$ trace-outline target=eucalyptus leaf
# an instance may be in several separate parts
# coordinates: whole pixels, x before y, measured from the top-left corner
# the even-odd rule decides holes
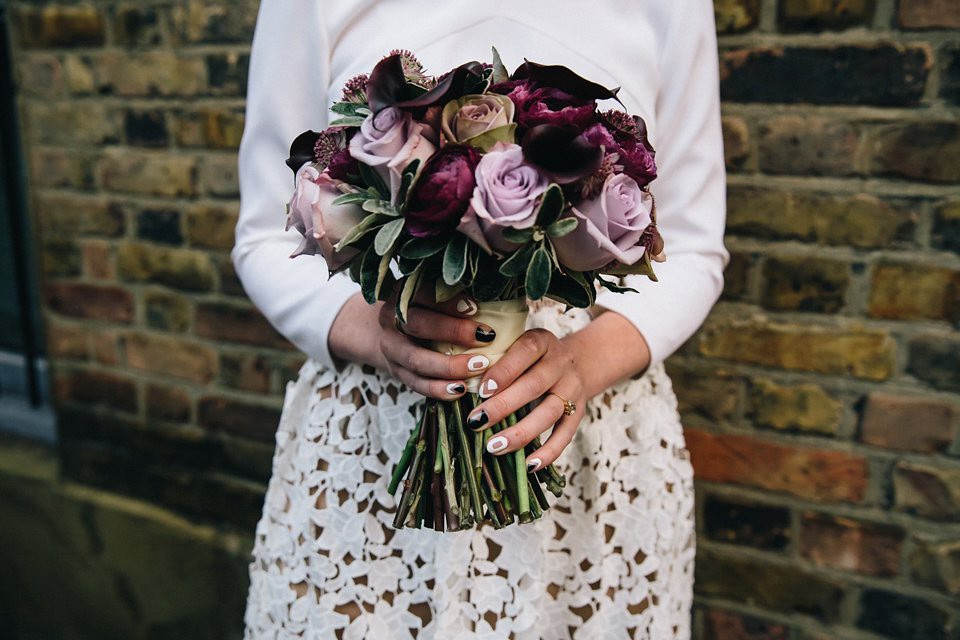
[[[565,218],[559,219],[552,223],[547,228],[547,234],[551,237],[562,237],[568,234],[578,227],[579,221],[576,217],[571,216]]]
[[[358,127],[362,125],[366,118],[362,116],[344,116],[346,117],[337,118],[329,122],[329,127]]]
[[[527,269],[525,280],[525,286],[527,297],[533,300],[538,300],[542,298],[549,288],[553,269],[552,269],[550,256],[545,248],[539,247],[534,252]]]
[[[561,187],[556,183],[550,183],[542,195],[536,218],[536,224],[542,227],[546,227],[556,221],[564,209],[565,199]]]
[[[525,274],[534,250],[533,246],[528,244],[518,249],[500,264],[498,271],[502,274],[508,276],[517,276]]]
[[[455,231],[444,253],[442,271],[442,277],[445,283],[452,286],[461,282],[467,267],[467,261],[468,237],[461,233]]]
[[[389,253],[403,229],[405,219],[399,218],[389,222],[381,227],[374,240],[374,248],[377,254],[381,256],[385,256]]]
[[[337,205],[357,203],[361,203],[367,201],[370,197],[368,193],[364,192],[353,192],[349,193],[345,193],[336,197],[331,203],[333,205]]]
[[[438,236],[420,237],[412,237],[403,244],[400,249],[399,254],[404,257],[414,259],[421,259],[429,257],[438,253],[447,246],[447,240],[443,236],[437,235]]]

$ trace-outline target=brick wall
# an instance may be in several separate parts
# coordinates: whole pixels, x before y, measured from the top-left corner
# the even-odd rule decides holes
[[[732,253],[724,297],[702,329],[670,361],[698,479],[697,628],[702,639],[955,638],[960,631],[960,335],[960,6],[952,0],[745,0],[717,0],[729,194],[728,246]],[[270,327],[244,296],[229,259],[237,208],[236,151],[242,129],[246,73],[256,2],[153,1],[80,3],[10,2],[48,344],[61,426],[61,462],[66,477],[158,502],[197,516],[250,530],[259,515],[284,384],[295,376],[303,357]]]

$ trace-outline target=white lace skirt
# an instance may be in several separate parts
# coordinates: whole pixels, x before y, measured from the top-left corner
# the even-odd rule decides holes
[[[574,439],[555,464],[568,479],[564,494],[535,523],[448,533],[391,527],[396,500],[386,490],[393,464],[399,459],[422,397],[392,378],[353,363],[338,374],[307,359],[296,380],[288,383],[276,441],[273,469],[249,567],[250,585],[245,616],[245,640],[299,639],[394,640],[413,638],[432,640],[689,639],[695,548],[693,475],[670,380],[660,362],[591,400]],[[590,312],[549,303],[533,306],[527,326],[548,328],[560,337],[589,323]]]

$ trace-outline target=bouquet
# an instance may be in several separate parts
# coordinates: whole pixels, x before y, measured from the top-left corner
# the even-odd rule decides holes
[[[478,304],[474,318],[495,328],[496,341],[482,348],[492,365],[524,331],[529,300],[552,299],[571,307],[589,308],[600,286],[616,292],[635,291],[623,286],[618,276],[641,273],[656,281],[652,263],[665,260],[649,183],[656,177],[656,166],[643,119],[615,109],[599,111],[598,100],[617,99],[617,92],[579,76],[566,67],[525,61],[509,74],[494,47],[491,63],[468,62],[433,78],[411,52],[394,49],[369,72],[352,78],[330,110],[338,115],[323,132],[305,131],[292,142],[287,164],[295,173],[295,191],[287,206],[287,229],[296,228],[304,237],[291,256],[322,254],[332,275],[345,270],[358,283],[366,302],[390,301],[401,324],[418,289],[427,288],[438,303],[466,291]],[[482,433],[465,429],[464,418],[479,402],[479,375],[467,380],[467,392],[454,401],[426,399],[388,485],[391,495],[401,491],[393,525],[455,531],[488,522],[496,528],[535,520],[549,507],[546,492],[561,496],[566,481],[553,465],[528,471],[525,455],[541,445],[538,439],[510,455],[487,454],[485,443],[493,434],[516,423],[530,411],[532,403]],[[432,349],[449,354],[472,351],[455,344],[431,344]]]

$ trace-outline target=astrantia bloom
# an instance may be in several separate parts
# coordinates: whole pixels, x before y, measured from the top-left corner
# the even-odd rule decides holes
[[[447,144],[439,149],[424,165],[408,199],[405,217],[405,227],[412,236],[427,237],[453,230],[468,206],[476,184],[474,172],[480,158],[479,152],[469,145]]]

